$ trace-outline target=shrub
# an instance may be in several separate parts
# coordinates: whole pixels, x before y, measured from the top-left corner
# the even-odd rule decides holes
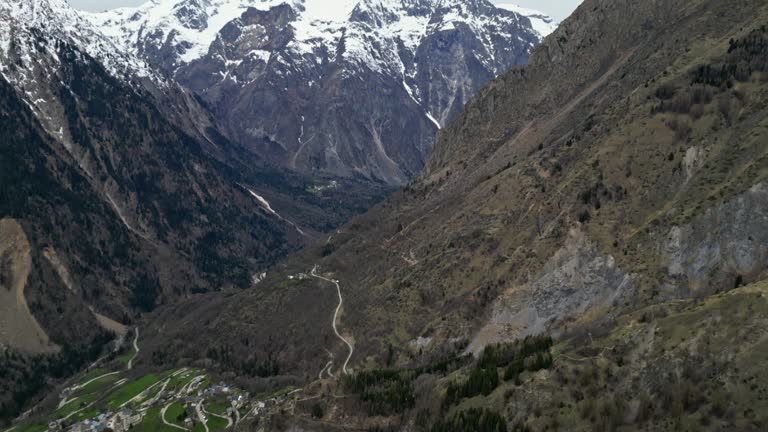
[[[448,406],[464,398],[468,398],[480,395],[490,395],[495,390],[499,383],[498,371],[495,363],[484,367],[477,367],[473,368],[467,381],[460,383],[450,383],[446,391],[446,397],[444,401],[444,406]]]
[[[672,99],[675,95],[675,88],[669,83],[665,83],[658,87],[655,93],[656,98],[663,100],[667,100]]]
[[[589,211],[588,210],[584,210],[578,215],[578,219],[580,223],[586,223],[590,221],[591,219],[591,215]]]
[[[431,432],[507,432],[506,420],[501,415],[484,408],[473,408],[458,413],[449,419],[441,421],[433,425]],[[519,431],[525,429],[515,429]]]
[[[321,255],[322,257],[326,257],[330,255],[334,252],[336,248],[334,244],[332,243],[326,243],[321,250]]]
[[[314,404],[312,407],[311,412],[312,417],[319,419],[323,417],[324,416],[324,412],[322,407],[318,404]]]

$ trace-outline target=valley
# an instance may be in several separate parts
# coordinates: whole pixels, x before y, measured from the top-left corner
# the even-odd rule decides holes
[[[768,264],[768,0],[587,0],[559,25],[541,13],[481,0],[344,0],[330,4],[313,0],[159,0],[100,13],[77,12],[62,0],[11,0],[1,4],[0,66],[0,185],[0,225],[0,383],[0,425],[14,431],[288,431],[295,432],[764,431],[768,426],[767,326]]]
[[[252,396],[247,392],[231,387],[223,382],[216,384],[204,370],[184,367],[177,369],[144,374],[134,371],[134,363],[141,354],[140,329],[137,327],[118,341],[111,353],[91,364],[86,371],[68,382],[76,382],[60,390],[57,402],[51,403],[51,398],[25,415],[21,422],[6,431],[34,432],[39,431],[84,431],[109,429],[117,432],[135,429],[165,431],[181,430],[192,431],[221,431],[239,427],[242,422],[248,424],[267,424],[288,407],[294,411],[298,403],[313,400],[314,396],[300,399],[306,390],[290,386]],[[343,302],[339,281],[327,278],[318,273],[316,265],[310,273],[311,277],[319,279],[334,285],[340,302],[334,311],[330,326],[336,335],[350,350],[339,370],[339,376],[349,376],[347,365],[354,352],[354,346],[338,332],[337,325]],[[331,371],[333,364],[332,359],[320,372],[319,381],[326,370],[330,380],[336,380]]]

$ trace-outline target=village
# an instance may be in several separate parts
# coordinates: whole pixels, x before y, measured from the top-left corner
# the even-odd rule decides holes
[[[96,401],[80,405],[80,409],[49,422],[45,430],[49,432],[100,432],[104,431],[123,432],[132,430],[173,431],[183,430],[192,431],[214,431],[232,429],[247,418],[253,421],[268,413],[269,408],[283,404],[290,392],[284,391],[262,399],[253,397],[246,392],[231,387],[224,383],[211,384],[206,374],[194,369],[183,368],[166,374],[158,379],[143,377],[131,383],[121,380],[112,381],[117,374],[107,374],[67,388],[61,392],[61,403],[57,412],[66,412],[65,407],[75,404],[82,397],[86,400],[93,399],[86,396],[90,388],[103,392],[103,397]],[[137,391],[144,384],[154,382],[129,399],[122,401],[133,392],[120,391],[120,387]],[[91,408],[102,406],[101,410]]]
[[[125,432],[131,430],[169,432],[187,431],[192,432],[211,432],[235,429],[243,421],[258,422],[283,405],[296,390],[291,387],[281,389],[272,394],[262,394],[255,396],[222,382],[214,383],[205,371],[187,367],[143,376],[130,373],[132,362],[138,353],[138,346],[134,344],[134,349],[116,360],[126,365],[125,369],[116,371],[94,367],[78,378],[77,382],[61,390],[58,404],[52,413],[33,416],[8,430],[15,432]]]

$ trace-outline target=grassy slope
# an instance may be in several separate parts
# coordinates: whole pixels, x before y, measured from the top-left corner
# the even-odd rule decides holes
[[[161,408],[157,407],[148,410],[140,427],[145,431],[170,432],[178,431],[178,429],[165,425],[160,417]]]
[[[184,408],[180,404],[175,403],[170,406],[166,412],[166,421],[170,423],[176,424],[183,427],[183,421],[178,421],[177,418],[185,412]]]
[[[106,398],[108,406],[114,408],[118,407],[130,400],[151,386],[159,381],[159,376],[152,374],[141,377],[140,379],[139,379],[126,384],[115,391]]]
[[[224,430],[227,424],[227,421],[215,416],[209,415],[207,420],[207,424],[210,430],[215,431]]]

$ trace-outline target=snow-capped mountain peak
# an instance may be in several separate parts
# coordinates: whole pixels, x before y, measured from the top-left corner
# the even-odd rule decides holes
[[[548,30],[538,25],[550,19],[534,12],[496,8],[489,0],[154,0],[139,6],[83,15],[119,45],[208,100],[236,140],[246,145],[261,145],[266,137],[276,147],[251,150],[294,169],[373,178],[400,185],[421,168],[434,137],[435,130],[447,124],[483,84],[511,67],[525,63],[530,52]]]
[[[543,38],[554,32],[560,24],[545,14],[539,11],[522,7],[518,5],[510,3],[502,3],[497,5],[497,7],[508,10],[526,17],[530,20],[533,27]]]
[[[240,17],[250,8],[263,11],[282,5],[289,5],[297,16],[292,24],[295,34],[292,48],[310,53],[320,45],[338,44],[342,31],[355,24],[364,32],[374,29],[378,34],[367,37],[399,37],[411,48],[432,31],[452,29],[455,22],[463,22],[477,29],[487,25],[487,14],[479,9],[497,9],[486,0],[213,0],[152,0],[138,7],[117,9],[105,12],[81,14],[124,48],[139,56],[161,56],[167,61],[173,57],[173,64],[168,66],[172,74],[183,64],[188,64],[206,55],[224,26]],[[553,21],[539,12],[511,8],[515,15],[506,19],[516,20],[523,16],[529,19],[538,33],[543,37],[552,29],[546,26]],[[433,15],[442,11],[443,18],[436,24]],[[354,28],[347,40],[355,38]],[[365,53],[352,47],[352,52]]]
[[[5,23],[0,28],[0,70],[7,68],[8,59],[11,55],[11,41],[16,41],[17,55],[25,56],[24,45],[31,43],[30,34],[36,31],[41,32],[41,38],[34,38],[40,43],[53,43],[58,40],[70,43],[102,62],[109,72],[116,76],[154,77],[154,73],[145,62],[124,52],[113,40],[107,37],[79,12],[74,9],[64,0],[7,0],[0,3],[0,22]],[[55,51],[51,44],[47,52],[55,58]]]
[[[60,140],[66,149],[72,151],[73,140],[69,132],[66,119],[68,114],[66,106],[62,101],[62,93],[73,91],[64,82],[77,74],[80,67],[90,70],[104,69],[108,75],[136,88],[153,88],[159,90],[168,88],[168,84],[144,61],[123,51],[121,47],[103,34],[77,11],[70,7],[65,0],[5,0],[0,3],[0,75],[14,87],[22,100],[26,102],[48,133]]]

